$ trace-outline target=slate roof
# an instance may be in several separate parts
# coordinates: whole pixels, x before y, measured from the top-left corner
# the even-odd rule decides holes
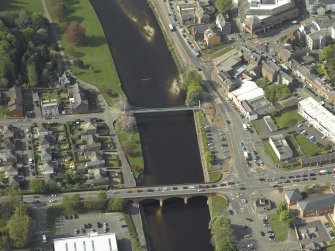
[[[327,194],[323,195],[319,195],[321,196],[311,198],[298,202],[298,204],[302,211],[318,210],[321,208],[322,208],[330,206],[334,206],[335,202],[335,194]]]
[[[285,193],[291,202],[291,200],[297,201],[299,201],[303,198],[299,190],[300,189],[295,189],[293,190],[289,190],[285,191]]]

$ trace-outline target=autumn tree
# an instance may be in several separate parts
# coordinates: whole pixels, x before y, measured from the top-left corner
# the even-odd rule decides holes
[[[69,42],[78,44],[81,43],[82,43],[86,36],[84,27],[80,26],[82,25],[76,21],[72,21],[68,26],[66,32],[66,36]]]
[[[128,131],[134,130],[136,127],[136,121],[134,116],[127,114],[123,112],[121,112],[120,114],[119,112],[117,119],[118,123],[121,127],[123,130]]]

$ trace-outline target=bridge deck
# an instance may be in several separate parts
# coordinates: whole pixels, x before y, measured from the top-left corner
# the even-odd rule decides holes
[[[135,114],[140,113],[145,113],[162,112],[167,112],[182,111],[186,111],[197,110],[201,109],[197,106],[198,107],[179,107],[173,108],[175,107],[159,108],[149,108],[135,109],[131,109],[125,111],[131,113]]]

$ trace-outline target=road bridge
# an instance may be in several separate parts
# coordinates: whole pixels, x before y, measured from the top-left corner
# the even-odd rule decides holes
[[[169,107],[156,107],[148,108],[132,106],[125,107],[125,112],[131,114],[149,113],[160,112],[168,112],[185,111],[189,111],[200,110],[201,106],[200,100],[199,99],[199,104],[194,106],[188,106],[184,105]]]

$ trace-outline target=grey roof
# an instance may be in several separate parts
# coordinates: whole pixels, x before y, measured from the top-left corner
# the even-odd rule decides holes
[[[245,20],[245,23],[249,25],[251,27],[252,27],[262,22],[261,21],[257,16],[253,16],[248,18]]]
[[[292,9],[296,7],[295,6],[293,3],[293,1],[290,2],[290,3],[279,6],[274,8],[265,9],[259,8],[261,9],[250,9],[246,10],[246,15],[268,15],[270,16],[275,15],[279,15],[279,14],[287,12]],[[250,8],[250,5],[249,6]]]
[[[88,101],[86,95],[84,91],[84,89],[80,84],[76,83],[73,86],[69,87],[69,89],[72,94],[74,100],[71,103],[72,108],[75,109],[80,105],[83,104],[88,105]]]
[[[330,4],[334,4],[334,0],[306,0],[307,5],[320,4],[326,4],[326,5]]]
[[[313,163],[319,163],[326,162],[324,163],[333,162],[335,161],[335,152],[333,152],[331,153],[321,155],[306,157],[301,158],[300,162],[301,162],[302,165],[309,165]]]
[[[309,37],[314,41],[321,39],[324,39],[325,38],[321,31],[318,31],[311,33],[306,36]]]
[[[303,66],[300,67],[296,70],[301,74],[305,76],[307,76],[310,72],[310,71],[307,67]]]
[[[206,24],[199,24],[201,25],[197,25],[193,26],[193,29],[194,33],[198,33],[203,34],[210,26]]]
[[[279,56],[284,59],[287,60],[289,60],[292,55],[292,54],[289,50],[284,48],[285,49],[281,49],[279,53]]]
[[[319,25],[321,29],[324,28],[328,28],[332,27],[335,23],[335,19],[320,19],[316,21],[318,25]],[[332,3],[335,4],[335,2]]]
[[[321,208],[322,208],[330,206],[334,206],[335,202],[335,194],[327,194],[323,195],[319,195],[318,197],[314,197],[298,202],[299,205],[302,211],[318,210]]]
[[[300,189],[295,189],[293,190],[289,190],[285,191],[285,193],[289,199],[289,200],[300,201],[302,198],[302,196],[299,190]]]
[[[10,89],[9,90],[8,95],[9,93],[9,97],[8,108],[10,111],[14,109],[23,109],[22,104],[23,104],[23,100],[21,88],[16,86],[15,86]]]

